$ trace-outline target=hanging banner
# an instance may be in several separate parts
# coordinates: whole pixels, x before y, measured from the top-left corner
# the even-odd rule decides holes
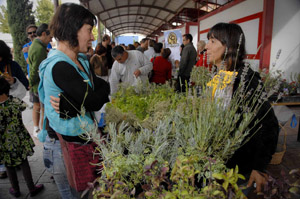
[[[171,60],[173,70],[175,70],[175,62],[176,60],[180,61],[180,46],[182,43],[182,37],[181,30],[179,29],[173,29],[175,30],[170,30],[164,31],[164,34],[165,48],[169,48],[171,50],[171,54],[169,57],[170,62]]]

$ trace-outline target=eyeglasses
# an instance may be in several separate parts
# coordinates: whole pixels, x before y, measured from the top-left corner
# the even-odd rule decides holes
[[[50,31],[48,30],[45,31],[47,35],[50,35]]]
[[[36,31],[31,31],[33,32],[27,32],[28,35],[35,34],[36,34]]]

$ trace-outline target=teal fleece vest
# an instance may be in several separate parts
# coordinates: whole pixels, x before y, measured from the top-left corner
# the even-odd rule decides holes
[[[38,137],[41,142],[44,142],[47,135],[47,132],[45,128],[45,119],[48,118],[51,128],[55,131],[63,135],[70,136],[77,136],[85,133],[91,131],[94,127],[94,123],[89,113],[68,119],[64,119],[60,118],[58,113],[56,113],[50,102],[50,96],[58,97],[62,90],[54,83],[52,75],[52,70],[55,64],[58,62],[64,61],[72,65],[88,84],[91,87],[93,87],[87,74],[80,70],[74,62],[66,55],[62,52],[58,50],[53,49],[48,53],[48,58],[41,63],[39,67],[40,82],[39,84],[38,91],[40,100],[44,105],[44,125],[42,130],[39,134]],[[89,72],[89,63],[85,55],[80,53],[78,55],[78,59],[87,72]],[[81,79],[77,81],[82,81]]]

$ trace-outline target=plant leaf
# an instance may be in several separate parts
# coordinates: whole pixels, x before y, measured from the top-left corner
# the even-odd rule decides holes
[[[224,177],[224,175],[219,173],[213,173],[212,177],[213,175],[213,178],[220,180],[222,180]]]
[[[298,169],[294,169],[290,171],[289,174],[291,175],[299,172],[300,170]]]
[[[153,194],[153,193],[148,191],[144,193],[146,194],[144,195],[148,196],[152,196]]]
[[[292,186],[300,187],[300,179],[299,179],[291,185],[294,185]]]
[[[299,195],[300,193],[300,192],[299,188],[295,187],[293,187],[289,189],[289,193],[290,192],[294,194]]]

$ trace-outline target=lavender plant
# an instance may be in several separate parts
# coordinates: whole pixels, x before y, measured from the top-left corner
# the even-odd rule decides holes
[[[134,89],[128,88],[121,89],[106,111],[108,124],[106,130],[110,136],[106,140],[96,139],[99,148],[99,152],[103,158],[103,165],[102,176],[99,180],[100,185],[95,191],[95,196],[100,196],[106,193],[115,194],[129,198],[136,194],[136,187],[140,187],[145,184],[153,183],[153,179],[145,177],[146,167],[156,161],[157,168],[168,167],[172,173],[177,173],[180,157],[193,160],[187,168],[191,173],[184,178],[185,174],[179,178],[174,175],[170,179],[174,184],[171,190],[164,190],[165,197],[184,192],[191,197],[200,193],[199,189],[195,187],[195,182],[200,182],[207,185],[213,173],[222,173],[227,170],[223,163],[231,157],[238,148],[245,143],[245,139],[251,129],[247,128],[253,119],[261,105],[267,98],[261,87],[251,93],[244,93],[246,86],[242,85],[239,90],[232,98],[230,103],[223,99],[212,99],[212,87],[206,87],[199,98],[194,90],[190,96],[175,94],[171,88],[149,85],[144,90],[137,93]],[[145,197],[159,196],[148,188],[145,193]],[[215,161],[212,165],[209,160],[212,156]],[[144,102],[142,106],[136,106],[140,101]],[[115,182],[112,188],[107,185]],[[218,83],[217,87],[224,86]],[[224,76],[220,76],[221,81]],[[156,188],[161,187],[156,184]],[[232,118],[229,120],[223,119]]]
[[[203,87],[212,79],[215,74],[212,72],[207,68],[203,67],[196,67],[194,66],[191,73],[191,77],[190,81],[196,86],[199,86],[202,90],[202,86]]]

